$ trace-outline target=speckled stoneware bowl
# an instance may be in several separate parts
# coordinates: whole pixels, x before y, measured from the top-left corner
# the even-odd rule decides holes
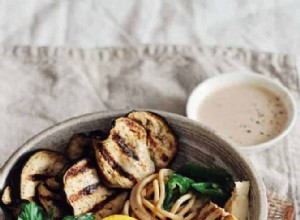
[[[232,174],[236,180],[249,180],[251,183],[250,198],[250,220],[267,220],[267,205],[266,192],[262,180],[245,159],[228,143],[221,137],[211,130],[204,126],[185,117],[170,113],[153,111],[165,117],[179,138],[179,150],[177,156],[171,167],[176,168],[185,162],[189,161],[193,161],[209,167],[222,167]],[[42,132],[31,139],[12,155],[1,170],[0,177],[0,188],[3,189],[8,175],[10,171],[19,158],[25,153],[34,150],[42,148],[62,151],[65,145],[74,133],[91,131],[97,129],[108,130],[113,119],[124,115],[128,112],[122,111],[117,112],[102,112],[85,115],[62,122]],[[2,212],[0,219],[9,219],[8,214]]]

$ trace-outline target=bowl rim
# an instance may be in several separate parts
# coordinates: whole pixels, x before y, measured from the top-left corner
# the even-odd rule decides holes
[[[7,176],[11,170],[11,169],[21,156],[28,151],[38,143],[42,140],[55,133],[73,126],[80,123],[89,122],[102,118],[109,117],[115,117],[118,115],[125,115],[131,111],[125,110],[118,110],[116,111],[103,111],[92,113],[82,115],[65,120],[47,128],[34,136],[27,141],[16,150],[8,159],[3,165],[0,169],[0,190],[2,190],[4,186]],[[228,142],[224,137],[208,127],[196,121],[190,119],[184,116],[173,113],[162,111],[150,109],[135,109],[138,111],[148,111],[160,114],[164,117],[169,117],[177,121],[181,122],[186,123],[195,128],[199,128],[204,129],[225,143],[225,150],[236,158],[242,163],[246,166],[253,178],[256,183],[259,193],[260,211],[259,220],[267,220],[267,215],[268,207],[266,191],[265,186],[261,177],[249,160],[242,155],[239,151],[232,146],[232,143]]]
[[[295,125],[297,118],[297,105],[295,99],[288,89],[281,83],[276,81],[269,77],[262,75],[258,73],[246,70],[241,71],[227,72],[207,79],[200,83],[194,88],[189,97],[186,106],[186,111],[187,117],[191,119],[196,121],[196,116],[193,112],[193,109],[197,107],[194,103],[195,99],[200,96],[199,92],[202,88],[208,84],[213,83],[221,78],[225,79],[228,78],[241,77],[245,77],[259,80],[263,82],[266,82],[270,84],[279,91],[285,94],[291,104],[291,110],[290,119],[287,124],[285,128],[276,136],[266,141],[259,144],[252,145],[246,146],[240,146],[234,143],[229,138],[225,137],[225,139],[237,148],[243,152],[257,152],[265,150],[275,146],[276,142],[277,143],[289,134]],[[233,84],[229,81],[223,80],[222,86],[212,85],[211,91],[215,91],[219,89],[223,86]],[[207,94],[203,96],[204,98]]]

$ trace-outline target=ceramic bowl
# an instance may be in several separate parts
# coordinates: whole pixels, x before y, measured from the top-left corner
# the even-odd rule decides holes
[[[186,110],[188,118],[195,120],[197,120],[198,109],[201,103],[208,95],[217,90],[223,87],[241,83],[253,84],[264,88],[271,92],[277,96],[281,99],[284,105],[287,110],[288,118],[287,122],[283,130],[278,135],[271,139],[265,142],[259,144],[248,146],[240,146],[236,144],[232,143],[236,147],[243,152],[256,152],[264,150],[276,145],[275,144],[279,141],[283,139],[291,130],[295,124],[297,114],[296,103],[293,97],[289,91],[280,83],[270,78],[251,72],[235,72],[231,73],[225,73],[208,79],[199,84],[193,91],[190,96],[188,100]]]
[[[267,220],[267,203],[265,187],[262,180],[253,168],[230,144],[220,137],[213,131],[198,123],[185,117],[170,113],[156,111],[152,111],[161,115],[167,120],[179,139],[179,147],[178,154],[171,166],[175,169],[185,162],[192,161],[210,167],[222,167],[232,174],[236,180],[249,180],[251,185],[250,194],[250,220]],[[15,152],[9,159],[1,169],[0,178],[0,188],[3,189],[8,175],[14,165],[22,155],[30,151],[42,148],[63,151],[65,145],[74,133],[91,131],[97,129],[108,131],[113,120],[118,117],[123,116],[128,112],[122,111],[118,112],[105,112],[95,113],[74,118],[58,124],[42,132],[31,139]],[[1,219],[9,219],[6,213]]]

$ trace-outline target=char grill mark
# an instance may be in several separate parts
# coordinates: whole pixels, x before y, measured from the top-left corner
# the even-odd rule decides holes
[[[121,117],[115,120],[114,126],[110,131],[108,138],[102,141],[93,140],[93,145],[95,152],[96,160],[101,174],[105,179],[108,186],[115,188],[130,188],[137,182],[155,171],[154,163],[151,159],[147,146],[147,136],[145,128],[135,121],[126,117]]]
[[[94,183],[96,184],[93,184],[89,186],[86,187],[78,192],[78,195],[89,195],[99,187],[101,185],[98,183]]]
[[[163,151],[161,147],[161,146],[158,145],[152,136],[152,134],[148,129],[147,134],[147,144],[151,153],[151,158],[156,164],[157,166],[157,160],[155,156],[156,155],[160,155],[159,157],[163,162],[167,163],[169,159],[169,158]],[[158,138],[157,139],[162,142],[162,140]]]
[[[112,157],[105,147],[100,143],[101,144],[97,146],[99,146],[98,149],[103,156],[103,157],[109,164],[112,168],[113,169],[118,172],[119,175],[124,177],[130,180],[131,181],[136,183],[137,181],[137,179],[131,174],[125,171],[118,163],[114,161]]]
[[[113,134],[112,137],[112,138],[118,145],[121,151],[128,156],[138,161],[139,159],[139,158],[135,153],[135,152],[131,150],[122,138],[117,134]]]
[[[83,196],[91,195],[93,192],[97,190],[101,186],[100,183],[96,183],[91,185],[90,185],[82,189],[76,194],[71,195],[69,198],[70,201],[74,202],[78,200]]]
[[[69,172],[71,173],[78,168],[79,170],[84,167],[89,163],[89,159],[82,159],[69,168],[64,177],[64,189],[68,203],[72,206],[74,215],[80,215],[86,213],[97,204],[101,202],[114,193],[111,189],[109,189],[102,185],[96,169],[93,167],[88,168],[83,172],[79,174],[74,176],[69,174]]]
[[[72,177],[74,177],[80,174],[81,173],[83,173],[87,171],[87,170],[92,168],[91,162],[89,161],[85,163],[81,166],[75,166],[69,169],[65,176],[66,179]]]
[[[97,213],[99,210],[103,209],[104,205],[110,202],[115,199],[118,195],[119,194],[115,193],[109,196],[103,201],[99,202],[99,203],[94,205],[88,212]]]

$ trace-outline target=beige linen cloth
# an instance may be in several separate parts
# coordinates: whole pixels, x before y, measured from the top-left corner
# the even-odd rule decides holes
[[[0,147],[1,151],[0,156],[1,165],[24,142],[33,135],[54,124],[68,118],[91,112],[118,109],[150,108],[163,110],[185,115],[185,107],[188,96],[196,85],[207,78],[227,72],[249,70],[274,78],[290,89],[299,104],[300,96],[298,60],[295,56],[264,53],[241,49],[223,48],[207,48],[183,46],[143,46],[135,48],[120,48],[87,50],[77,49],[16,47],[0,48]],[[260,172],[269,191],[291,200],[299,207],[300,195],[300,169],[298,165],[300,156],[299,148],[300,142],[300,126],[298,122],[293,132],[273,149],[260,153],[246,155]]]

